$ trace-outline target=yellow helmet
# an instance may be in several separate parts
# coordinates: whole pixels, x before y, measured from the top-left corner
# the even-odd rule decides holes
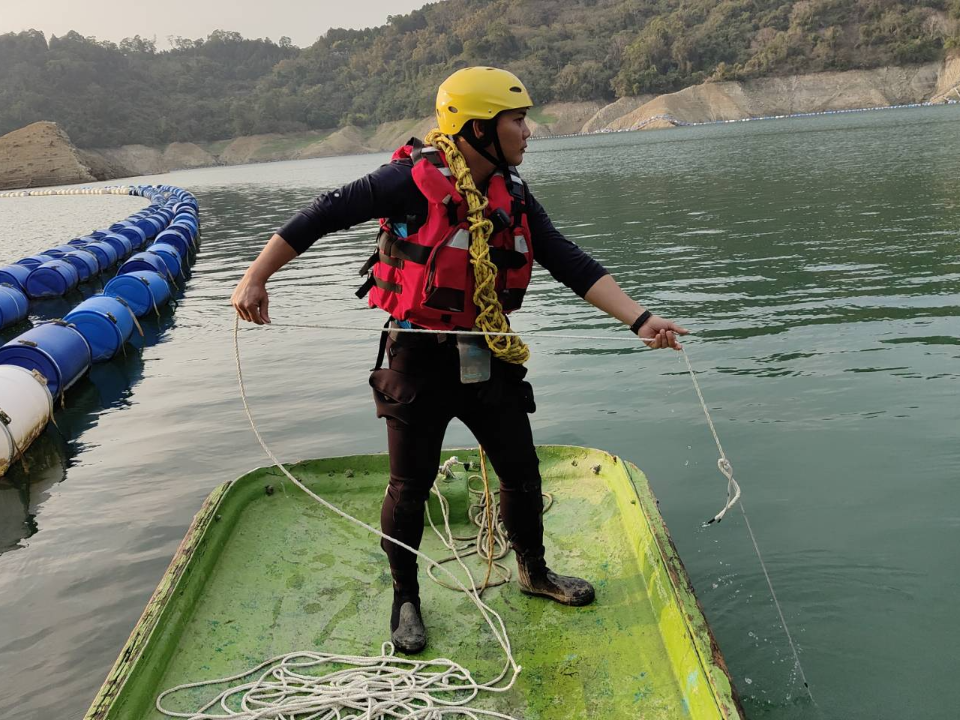
[[[439,87],[436,103],[436,111],[439,129],[446,135],[457,134],[470,120],[490,120],[503,111],[530,107],[534,104],[522,82],[513,74],[505,70],[489,67],[471,67],[457,71],[446,79]]]

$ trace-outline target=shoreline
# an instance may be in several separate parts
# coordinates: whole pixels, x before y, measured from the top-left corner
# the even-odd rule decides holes
[[[960,104],[960,51],[953,51],[937,62],[922,65],[762,78],[744,81],[707,82],[672,93],[621,98],[608,104],[595,101],[550,103],[532,108],[528,118],[533,140],[600,135],[616,133],[836,115]],[[35,123],[0,137],[0,190],[15,190],[158,175],[180,170],[388,152],[405,143],[412,136],[423,137],[434,125],[433,118],[403,119],[365,127],[350,126],[334,129],[250,136],[202,142],[176,142],[163,146],[127,145],[110,148],[75,148],[60,127],[48,122]]]
[[[103,179],[96,182],[108,182],[119,181],[119,185],[90,185],[89,181],[65,182],[0,188],[0,199],[20,197],[42,197],[64,195],[102,194],[101,191],[127,185],[128,180],[183,171],[220,167],[241,167],[303,160],[322,159],[326,157],[345,157],[389,153],[388,149],[361,149],[357,151],[319,157],[287,157],[214,164],[161,170],[157,172],[125,175]],[[649,131],[653,129],[688,128],[729,125],[845,115],[912,109],[940,108],[960,105],[960,100],[941,103],[918,103],[783,115],[697,122],[673,122],[675,118],[663,116],[650,119],[654,122],[663,122],[663,126],[633,128],[617,130],[607,130],[551,135],[542,134],[530,137],[530,142],[589,137],[599,137]]]
[[[939,103],[927,102],[871,107],[815,112],[797,113],[785,115],[750,117],[737,119],[694,122],[678,121],[670,116],[664,115],[651,117],[648,122],[665,121],[671,123],[672,127],[696,127],[779,120],[785,120],[882,111],[942,107],[954,105],[960,105],[960,100],[949,100]],[[645,127],[620,130],[605,130],[557,135],[531,137],[530,141],[615,134],[644,131]]]

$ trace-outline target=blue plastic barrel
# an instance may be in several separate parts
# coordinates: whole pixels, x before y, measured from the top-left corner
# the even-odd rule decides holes
[[[174,217],[185,215],[195,218],[193,219],[199,220],[199,215],[197,211],[194,207],[181,203],[173,206]]]
[[[198,229],[199,225],[190,218],[183,218],[178,216],[176,220],[170,224],[170,228],[182,228],[188,235],[191,242],[195,239],[198,233]]]
[[[166,278],[168,273],[167,265],[159,255],[152,252],[141,252],[132,256],[118,268],[117,274],[120,275],[152,270],[157,273]]]
[[[94,240],[98,240],[109,233],[108,231],[96,230],[89,233],[88,237]]]
[[[170,299],[171,291],[169,284],[163,276],[155,272],[149,271],[142,271],[134,273],[118,275],[109,281],[104,288],[104,294],[123,299],[138,317],[142,316],[151,311],[163,305]]]
[[[197,233],[198,224],[194,222],[189,218],[185,218],[181,216],[177,216],[177,218],[168,225],[167,229],[176,229],[186,234],[191,241]]]
[[[29,302],[25,294],[19,289],[11,284],[0,284],[0,328],[4,328],[21,321],[27,316]]]
[[[64,255],[62,259],[72,264],[77,271],[80,282],[84,282],[90,278],[99,274],[100,270],[99,262],[96,255],[91,252],[84,249],[76,249]]]
[[[80,378],[91,364],[91,352],[88,343],[77,330],[63,323],[56,321],[39,325],[15,338],[0,348],[0,364],[8,364],[39,371],[47,380],[47,384],[52,396],[57,398]]]
[[[162,243],[154,242],[150,247],[150,252],[154,252],[161,257],[174,277],[180,277],[181,273],[186,274],[187,264],[180,255],[180,248],[174,246],[169,243]]]
[[[171,228],[181,228],[187,232],[193,245],[196,246],[199,233],[199,224],[191,217],[182,215],[178,215],[170,225]]]
[[[171,223],[183,221],[192,223],[193,224],[199,226],[199,221],[197,215],[191,211],[181,210],[176,213],[172,219]]]
[[[134,328],[134,319],[130,309],[114,297],[103,295],[97,295],[82,302],[72,311],[63,320],[74,325],[90,346],[93,363],[108,360],[116,355],[132,333]]]
[[[133,244],[131,240],[123,234],[112,233],[101,238],[100,242],[105,242],[113,245],[117,253],[119,259],[127,258],[133,251]]]
[[[195,198],[187,197],[173,207],[175,212],[179,212],[182,210],[192,211],[194,214],[198,214],[198,205]]]
[[[171,245],[177,249],[184,263],[188,260],[190,251],[193,246],[188,232],[182,227],[172,226],[158,234],[154,242],[159,243],[166,243]]]
[[[76,287],[80,282],[78,272],[70,262],[60,259],[55,259],[40,265],[32,270],[28,276],[24,285],[27,295],[32,298],[59,297]]]
[[[37,254],[39,255],[30,256],[17,261],[15,263],[31,269],[35,268],[44,263],[55,259],[54,257],[42,254]]]
[[[0,268],[0,283],[6,283],[14,286],[23,292],[25,292],[24,284],[30,273],[31,269],[24,265],[14,264]]]
[[[43,254],[56,258],[62,258],[67,253],[72,251],[76,248],[68,244],[52,248],[44,251]]]
[[[70,240],[68,244],[75,247],[81,247],[96,240],[93,237],[88,235]]]
[[[132,224],[127,224],[116,232],[116,233],[124,236],[131,241],[132,246],[134,250],[140,249],[146,242],[146,235],[141,229]]]
[[[150,221],[148,216],[137,221],[135,224],[144,234],[147,240],[148,241],[155,237],[162,228],[158,228],[157,224]]]
[[[152,224],[156,228],[156,232],[159,232],[166,227],[167,223],[163,217],[156,214],[151,214],[146,217],[145,221]]]
[[[85,245],[83,249],[93,253],[97,258],[100,265],[101,272],[114,265],[118,260],[118,256],[115,247],[109,243],[98,241]]]
[[[187,266],[180,258],[180,251],[168,243],[154,243],[150,248],[149,252],[156,253],[167,267],[167,270],[174,279],[186,274]]]

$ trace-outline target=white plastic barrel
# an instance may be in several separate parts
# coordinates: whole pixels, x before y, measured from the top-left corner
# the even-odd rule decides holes
[[[0,365],[0,476],[4,475],[18,457],[18,449],[22,454],[43,431],[53,414],[53,399],[47,387],[46,381],[39,373],[14,365]]]

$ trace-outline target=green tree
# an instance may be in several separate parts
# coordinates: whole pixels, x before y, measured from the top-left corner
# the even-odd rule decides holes
[[[459,0],[433,3],[411,13],[392,15],[384,26],[359,30],[331,29],[308,48],[299,49],[285,36],[278,41],[245,38],[233,31],[218,29],[205,38],[169,37],[169,49],[159,50],[155,41],[138,35],[115,44],[71,33],[48,39],[36,30],[0,35],[0,134],[40,119],[59,121],[80,147],[220,139],[246,133],[337,127],[349,122],[363,124],[430,115],[437,84],[453,70],[476,63],[508,68],[521,76],[537,103],[559,100],[608,100],[615,96],[672,91],[707,79],[720,80],[925,62],[942,58],[945,47],[960,47],[960,0]]]

